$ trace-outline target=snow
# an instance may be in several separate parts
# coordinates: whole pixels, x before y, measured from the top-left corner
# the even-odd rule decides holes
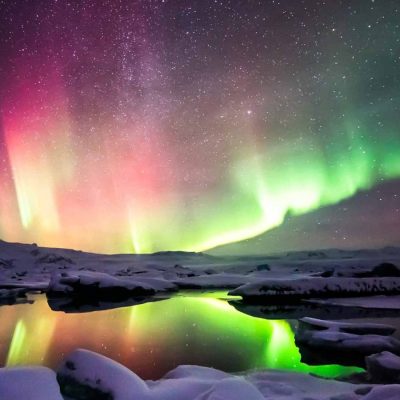
[[[58,376],[61,382],[69,378],[79,383],[112,395],[114,400],[131,400],[133,392],[139,398],[143,398],[143,400],[147,398],[149,389],[143,380],[127,368],[116,362],[99,354],[94,353],[87,350],[79,349],[71,353],[65,360],[58,372]]]
[[[85,350],[77,350],[68,356],[58,373],[60,381],[70,378],[82,385],[87,385],[103,393],[111,394],[114,400],[132,400],[133,396],[139,400],[222,400],[226,399],[235,400],[298,400],[308,398],[319,400],[327,399],[332,395],[353,394],[358,386],[354,384],[332,380],[327,380],[307,375],[270,370],[253,372],[247,375],[233,375],[210,368],[186,365],[180,366],[166,374],[160,381],[142,381],[137,375],[115,362],[101,355]]]
[[[305,286],[311,277],[316,278],[312,282],[314,289],[320,279],[320,286],[325,281],[321,276],[330,276],[334,279],[352,278],[364,274],[389,274],[396,272],[400,263],[400,248],[387,248],[376,250],[341,250],[333,249],[261,256],[213,256],[204,253],[182,252],[162,252],[151,254],[121,254],[109,255],[89,253],[72,250],[40,247],[36,245],[0,242],[0,288],[27,288],[33,290],[46,290],[49,284],[51,275],[58,272],[80,273],[85,272],[105,273],[117,278],[158,287],[162,283],[166,290],[175,284],[181,287],[209,289],[220,288],[235,288],[246,284],[255,285],[262,280],[271,283],[273,279],[280,280],[280,284],[289,277],[293,280],[306,279]],[[374,290],[373,286],[366,285],[365,290]],[[144,279],[158,279],[158,282],[149,282]],[[390,282],[383,280],[384,285]],[[352,282],[346,281],[348,285]]]
[[[330,277],[326,278],[318,277],[307,277],[309,278],[287,279],[266,279],[258,282],[246,284],[229,292],[230,295],[241,296],[245,299],[258,298],[264,298],[285,297],[286,299],[290,296],[303,298],[312,297],[339,295],[345,296],[356,295],[385,294],[392,294],[400,292],[400,278],[392,277],[394,278],[346,278]]]
[[[300,327],[304,329],[313,330],[321,330],[326,329],[331,331],[335,331],[348,333],[359,334],[369,334],[390,335],[395,332],[396,328],[390,325],[373,323],[351,323],[317,319],[315,318],[307,317],[300,319]]]
[[[306,333],[296,336],[297,343],[302,343],[315,348],[344,351],[354,351],[366,355],[385,350],[395,352],[400,354],[400,341],[394,338],[377,335],[358,335],[328,330],[326,331],[315,331],[311,333]]]
[[[372,388],[372,390],[362,399],[365,400],[399,400],[400,398],[400,385],[396,385],[395,384],[391,385],[379,386]]]
[[[228,273],[220,273],[222,274],[217,274],[201,276],[183,278],[175,281],[178,286],[182,288],[205,288],[209,289],[230,288],[236,288],[250,281],[254,281],[255,277],[243,275]]]
[[[221,400],[225,399],[234,400],[242,400],[246,399],[253,400],[264,400],[264,397],[256,387],[242,378],[230,378],[222,380],[216,383],[206,392],[200,395],[195,398],[197,400]]]
[[[163,280],[154,278],[139,278],[131,279],[115,277],[105,273],[88,271],[66,271],[64,272],[55,272],[51,275],[48,292],[53,294],[60,293],[64,293],[68,294],[78,292],[82,292],[91,290],[100,293],[114,291],[120,294],[127,292],[139,295],[151,295],[159,291],[174,290],[176,286]]]
[[[90,390],[99,397],[104,395],[113,400],[241,400],[303,400],[307,399],[320,400],[396,400],[400,398],[400,385],[387,385],[357,384],[341,381],[325,379],[299,373],[274,370],[262,370],[233,375],[211,368],[187,365],[182,365],[171,371],[158,381],[145,381],[127,368],[108,358],[87,350],[79,349],[68,355],[59,369],[57,379],[64,391],[64,399],[73,399],[72,393],[80,393],[82,399],[86,390]],[[0,368],[0,400],[62,400],[55,373],[43,367]],[[379,356],[384,365],[392,365],[394,355],[384,353]]]
[[[0,399],[5,400],[63,400],[61,395],[59,386],[56,379],[56,374],[50,369],[43,367],[20,367],[18,368],[0,368]]]
[[[306,400],[304,399],[323,400],[331,399],[335,396],[354,396],[354,392],[362,386],[340,381],[323,379],[309,375],[292,372],[285,372],[273,370],[261,371],[251,373],[247,376],[247,380],[253,384],[263,394],[265,399],[272,400]],[[363,397],[355,396],[355,400]]]
[[[400,262],[400,248],[388,248],[377,250],[344,251],[335,249],[264,256],[219,257],[201,253],[172,252],[138,255],[127,254],[105,255],[62,249],[54,249],[0,241],[0,299],[9,299],[24,294],[26,290],[48,291],[50,305],[55,309],[74,312],[95,310],[157,300],[154,294],[164,296],[179,288],[213,289],[232,288],[230,294],[271,304],[270,299],[280,298],[288,301],[316,297],[334,297],[329,300],[312,300],[320,303],[303,305],[304,313],[308,315],[310,308],[322,310],[314,315],[323,315],[327,312],[320,304],[334,304],[370,308],[382,308],[382,312],[400,308],[400,279],[398,273]],[[132,400],[133,396],[141,400],[220,400],[225,399],[312,400],[389,400],[400,399],[400,385],[363,385],[324,379],[304,374],[270,370],[247,372],[237,375],[198,366],[180,366],[157,381],[144,381],[132,371],[101,355],[85,350],[76,350],[67,357],[58,372],[60,381],[69,385],[75,382],[101,392],[112,394],[114,400]],[[299,344],[313,346],[322,357],[331,349],[333,353],[358,354],[363,361],[366,355],[371,382],[390,379],[392,384],[397,378],[397,356],[400,352],[400,342],[389,335],[393,332],[393,327],[374,324],[353,324],[304,318],[295,337]],[[46,368],[25,368],[0,369],[0,399],[62,400],[54,373]],[[80,303],[75,297],[91,296],[92,304]],[[258,308],[248,312],[262,314],[262,309]],[[246,312],[245,301],[238,308]],[[357,296],[352,298],[337,299],[341,296]],[[388,293],[392,296],[375,296]]]
[[[326,300],[314,299],[308,301],[317,304],[332,306],[351,307],[357,307],[371,309],[381,309],[396,310],[400,309],[400,295],[387,296],[381,295],[383,296],[358,297],[346,298],[331,298]]]
[[[322,358],[328,359],[339,360],[344,357],[356,365],[364,365],[364,357],[377,353],[387,351],[400,355],[400,341],[390,335],[396,330],[393,327],[381,324],[361,323],[350,323],[320,320],[312,318],[304,318],[299,321],[299,326],[295,335],[296,341],[300,348],[301,354],[308,355],[307,350],[313,350],[309,355],[311,360],[320,358],[322,353]],[[342,359],[342,363],[346,362]]]

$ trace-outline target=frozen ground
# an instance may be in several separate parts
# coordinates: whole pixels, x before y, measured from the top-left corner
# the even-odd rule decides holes
[[[281,285],[285,282],[299,283],[301,287],[296,289],[302,294],[314,287],[323,292],[325,283],[331,282],[335,287],[343,281],[348,287],[358,286],[368,293],[387,286],[391,291],[397,291],[400,280],[400,248],[386,248],[379,250],[368,250],[350,251],[334,250],[299,252],[269,256],[221,257],[213,256],[203,253],[173,252],[164,252],[145,255],[122,254],[118,255],[103,255],[63,249],[42,248],[35,245],[8,243],[0,240],[0,289],[5,297],[4,289],[19,288],[48,291],[51,276],[54,275],[50,289],[56,292],[72,292],[73,285],[64,284],[68,279],[71,283],[75,275],[75,283],[86,281],[88,286],[96,284],[95,273],[106,273],[112,277],[97,275],[98,286],[103,286],[107,278],[111,286],[128,287],[141,285],[154,292],[177,289],[234,289],[246,284],[253,290],[258,285],[270,282]],[[56,283],[60,284],[64,281],[62,290]],[[367,282],[365,287],[357,282]],[[246,294],[241,288],[240,293]]]
[[[223,289],[241,297],[232,299],[232,304],[239,310],[252,315],[265,317],[269,313],[289,319],[313,316],[324,319],[337,319],[356,308],[370,314],[374,312],[397,313],[400,305],[400,248],[388,248],[377,250],[344,251],[336,250],[301,252],[269,256],[217,257],[201,253],[167,252],[144,255],[102,255],[62,249],[41,248],[35,245],[14,244],[0,241],[0,305],[28,300],[23,295],[28,291],[46,291],[51,308],[74,312],[69,303],[70,297],[97,297],[102,307],[109,308],[156,300],[161,296],[183,289],[208,290]],[[127,399],[132,400],[175,399],[220,400],[224,399],[341,400],[400,400],[399,369],[399,343],[389,336],[388,327],[360,326],[361,332],[348,331],[348,326],[309,320],[303,320],[314,328],[303,331],[303,344],[317,348],[321,354],[330,349],[335,353],[338,349],[355,352],[366,362],[370,375],[360,383],[321,379],[313,376],[271,370],[254,372],[248,371],[239,376],[197,366],[181,366],[157,382],[144,381],[124,367],[102,356],[85,351],[77,351],[68,356],[57,374],[66,399]],[[32,368],[0,369],[0,399],[15,400],[23,399],[61,399],[55,373],[46,368]],[[90,304],[81,308],[85,311],[92,311]],[[326,312],[325,305],[331,305],[331,314]]]

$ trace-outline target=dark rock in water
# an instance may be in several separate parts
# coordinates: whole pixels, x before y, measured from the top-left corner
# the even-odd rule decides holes
[[[261,265],[257,265],[256,270],[259,271],[270,271],[271,269],[269,264],[259,264]]]
[[[400,357],[390,352],[384,351],[384,352],[376,354],[366,357],[366,365],[370,380],[375,383],[400,383]]]
[[[363,277],[400,277],[400,268],[395,265],[391,263],[381,263],[373,268],[372,270],[368,271],[362,271],[354,273],[354,276]]]
[[[61,389],[61,393],[69,398],[79,400],[114,400],[114,396],[110,393],[104,392],[100,390],[84,384],[77,381],[69,377],[61,375],[58,375],[57,378],[58,383]]]
[[[334,274],[334,270],[327,270],[319,274],[319,276],[324,277],[332,277]]]
[[[3,305],[10,305],[26,303],[31,302],[27,299],[26,294],[28,290],[25,288],[16,288],[4,289],[0,288],[0,306]]]

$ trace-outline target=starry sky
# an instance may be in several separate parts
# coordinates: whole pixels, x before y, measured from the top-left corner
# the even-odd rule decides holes
[[[150,252],[164,250],[204,251],[225,244],[257,237],[270,249],[268,232],[298,217],[302,225],[297,228],[303,235],[287,236],[287,247],[315,247],[312,234],[306,242],[303,233],[327,220],[336,222],[337,205],[361,198],[363,207],[352,206],[343,221],[352,235],[337,234],[340,228],[322,224],[326,245],[339,244],[336,238],[346,236],[346,247],[356,245],[367,234],[359,220],[369,221],[372,214],[378,223],[370,224],[380,245],[396,241],[386,223],[400,220],[400,130],[398,119],[400,108],[400,3],[396,0],[259,0],[84,0],[79,2],[63,0],[0,0],[0,237],[4,239],[102,252]],[[367,247],[376,245],[368,228]],[[391,187],[381,195],[382,185]],[[379,208],[371,199],[380,198]]]

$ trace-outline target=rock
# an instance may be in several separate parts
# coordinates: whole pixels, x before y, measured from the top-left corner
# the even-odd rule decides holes
[[[387,351],[386,351],[366,357],[366,362],[367,370],[371,380],[378,383],[400,383],[400,357],[394,354]]]
[[[354,276],[363,277],[400,277],[400,268],[395,265],[391,263],[386,262],[378,265],[373,268],[369,271],[362,271],[354,273]]]
[[[256,270],[259,271],[270,271],[271,269],[269,265],[270,264],[259,264],[261,265],[257,265]]]
[[[23,288],[12,288],[8,289],[0,289],[0,305],[10,305],[18,303],[28,302],[28,300],[26,296],[27,289]]]
[[[44,264],[59,264],[61,263],[62,265],[67,264],[74,264],[73,260],[69,258],[56,254],[51,253],[47,253],[36,260],[37,263]]]

